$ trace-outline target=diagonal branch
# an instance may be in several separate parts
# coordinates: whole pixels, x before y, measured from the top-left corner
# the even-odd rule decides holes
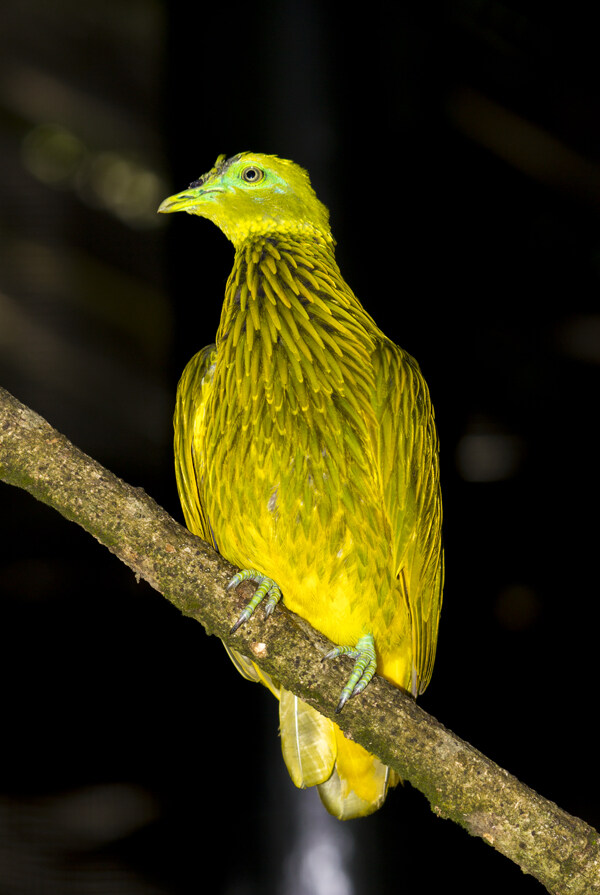
[[[230,626],[249,597],[247,592],[227,592],[225,586],[236,569],[175,521],[141,489],[129,486],[82,452],[35,413],[0,388],[0,479],[27,491],[85,529],[188,616],[200,621],[207,631],[249,657],[289,689],[329,717],[333,717],[347,735],[377,755],[426,796],[437,815],[450,818],[497,849],[539,880],[552,893],[587,895],[600,892],[600,845],[598,833],[584,822],[567,814],[552,802],[544,799],[421,710],[411,698],[377,676],[359,699],[352,700],[340,715],[334,715],[337,699],[349,670],[344,661],[328,665],[318,661],[332,646],[300,618],[280,608],[267,623],[260,613],[232,636]]]

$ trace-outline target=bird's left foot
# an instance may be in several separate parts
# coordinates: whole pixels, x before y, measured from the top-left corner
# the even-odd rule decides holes
[[[259,584],[252,598],[246,606],[231,629],[232,634],[251,617],[257,607],[266,597],[265,607],[265,616],[270,616],[282,596],[281,590],[275,581],[255,569],[245,569],[235,575],[227,585],[227,590],[233,590],[244,581],[251,580]]]
[[[323,657],[323,661],[335,658],[341,655],[348,655],[356,660],[351,675],[342,691],[340,700],[336,709],[336,714],[340,713],[347,701],[352,697],[357,695],[364,690],[376,672],[376,658],[374,638],[372,634],[368,634],[359,639],[355,647],[349,646],[338,646]]]

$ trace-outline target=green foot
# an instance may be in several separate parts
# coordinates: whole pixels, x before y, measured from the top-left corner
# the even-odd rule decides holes
[[[352,697],[363,691],[371,680],[376,670],[376,659],[374,639],[372,634],[368,634],[359,639],[355,647],[347,646],[338,646],[323,657],[323,661],[335,658],[341,655],[348,655],[355,659],[354,668],[346,685],[342,691],[340,700],[336,709],[336,714],[340,713],[347,701]]]
[[[246,606],[231,629],[232,634],[251,617],[258,605],[267,597],[265,604],[265,616],[270,616],[282,595],[279,587],[274,580],[269,578],[256,569],[245,569],[235,575],[227,585],[228,590],[234,589],[245,580],[253,580],[259,585],[250,601]]]

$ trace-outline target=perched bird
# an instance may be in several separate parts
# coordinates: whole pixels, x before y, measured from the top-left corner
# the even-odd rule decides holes
[[[174,422],[177,483],[187,526],[243,570],[231,581],[232,588],[248,577],[260,585],[233,628],[247,621],[261,601],[270,615],[279,599],[337,645],[327,658],[348,653],[356,662],[337,709],[367,686],[375,671],[415,696],[424,691],[432,675],[443,587],[438,443],[429,391],[415,360],[384,335],[344,281],[336,263],[328,211],[315,195],[306,172],[296,164],[273,155],[244,152],[227,159],[221,155],[207,174],[161,204],[159,212],[183,211],[211,219],[236,248],[215,343],[199,351],[187,365],[179,383]],[[397,776],[361,746],[345,738],[339,727],[283,688],[242,655],[227,650],[240,673],[267,686],[280,701],[280,726],[283,755],[293,781],[299,788],[316,785],[327,810],[342,819],[366,815],[380,807]]]

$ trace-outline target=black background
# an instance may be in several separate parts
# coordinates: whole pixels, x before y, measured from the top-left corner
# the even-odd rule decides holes
[[[171,468],[171,412],[178,375],[191,354],[214,337],[233,249],[204,219],[154,216],[157,203],[209,169],[217,154],[252,149],[292,158],[308,169],[319,197],[329,205],[341,271],[384,331],[418,358],[433,395],[442,447],[447,579],[436,670],[422,707],[535,789],[596,827],[600,822],[596,727],[597,523],[598,486],[596,430],[600,321],[597,297],[600,270],[597,59],[595,30],[581,7],[466,0],[424,5],[375,2],[359,10],[311,1],[182,5],[148,0],[129,2],[5,0],[0,18],[0,384],[42,414],[80,447],[181,517]],[[191,892],[356,895],[459,887],[463,893],[541,893],[542,887],[485,844],[432,814],[424,797],[407,786],[392,793],[382,811],[363,821],[341,825],[324,815],[312,793],[294,791],[280,759],[275,701],[237,675],[220,647],[84,533],[17,489],[0,487],[0,612],[2,711],[0,823],[1,893],[187,893]]]

